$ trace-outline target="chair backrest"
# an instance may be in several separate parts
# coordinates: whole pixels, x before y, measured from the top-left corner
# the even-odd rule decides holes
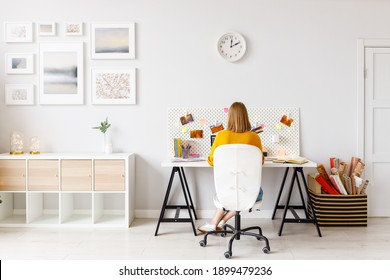
[[[233,210],[238,211],[249,210],[255,203],[261,186],[262,170],[262,153],[259,148],[252,145],[240,144],[229,144],[217,147],[214,152],[214,180],[216,192],[216,195],[219,201],[226,210]]]

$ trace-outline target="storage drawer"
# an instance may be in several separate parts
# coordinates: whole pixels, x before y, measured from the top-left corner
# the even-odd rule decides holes
[[[26,191],[26,171],[25,160],[0,160],[0,191]]]
[[[59,191],[59,180],[58,176],[59,172],[58,167],[58,160],[28,160],[28,190],[33,191]]]
[[[61,160],[61,191],[92,191],[92,160]]]
[[[125,164],[124,160],[95,160],[94,165],[94,191],[125,191]]]

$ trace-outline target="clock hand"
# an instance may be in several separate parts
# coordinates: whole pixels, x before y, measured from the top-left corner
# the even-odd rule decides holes
[[[231,47],[232,49],[232,46],[233,40],[231,39],[230,49]]]
[[[236,45],[240,44],[240,41],[238,41],[238,42],[231,46],[232,47],[236,46]]]

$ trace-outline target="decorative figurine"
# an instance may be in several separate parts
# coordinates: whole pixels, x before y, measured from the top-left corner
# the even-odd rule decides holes
[[[31,138],[30,143],[30,154],[40,154],[40,145],[39,138],[36,136],[35,136]]]
[[[23,154],[23,135],[19,132],[16,131],[12,133],[10,137],[10,154],[14,155]]]

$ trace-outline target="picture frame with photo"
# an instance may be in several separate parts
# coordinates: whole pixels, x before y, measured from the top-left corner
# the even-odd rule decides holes
[[[131,104],[136,104],[136,68],[92,68],[91,73],[92,83],[91,87],[92,95],[92,104],[104,104],[108,105]]]
[[[5,73],[10,74],[33,74],[34,72],[34,54],[30,53],[6,53],[5,56]]]
[[[8,22],[4,22],[4,41],[7,43],[26,43],[33,42],[33,23],[31,22],[14,22],[6,21]]]
[[[34,85],[32,84],[6,84],[5,87],[5,104],[8,105],[34,105]]]
[[[56,34],[56,23],[54,22],[40,22],[37,24],[37,28],[39,36],[55,36]]]
[[[82,36],[83,34],[83,22],[66,22],[65,25],[64,29],[66,37],[67,36]]]
[[[130,22],[128,23],[95,23],[91,24],[91,59],[135,59],[135,23]]]
[[[84,104],[83,71],[83,42],[71,42],[69,43],[40,43],[39,48],[39,100],[40,104]]]

